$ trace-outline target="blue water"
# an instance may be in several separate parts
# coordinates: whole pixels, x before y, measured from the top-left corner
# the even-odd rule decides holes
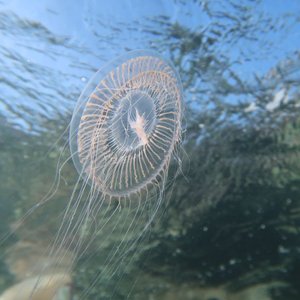
[[[300,41],[299,15],[300,5],[297,1],[263,1],[221,2],[211,3],[207,1],[184,2],[178,1],[108,1],[68,1],[32,1],[28,3],[13,0],[1,2],[0,34],[1,44],[0,52],[1,80],[1,114],[15,126],[34,131],[38,130],[40,118],[52,118],[56,116],[62,116],[71,111],[87,79],[106,62],[119,55],[133,49],[156,49],[162,54],[173,59],[181,52],[183,56],[178,66],[182,73],[184,84],[188,78],[185,74],[190,68],[191,55],[202,57],[208,51],[207,46],[221,60],[228,60],[230,64],[230,71],[250,84],[256,76],[264,75],[279,61],[289,58],[299,49]],[[204,84],[199,77],[187,85],[186,94],[200,85],[206,91],[211,88],[209,81]],[[217,40],[210,46],[208,39]],[[176,34],[177,23],[181,28]],[[203,40],[196,39],[203,33]]]
[[[1,235],[7,233],[19,217],[46,193],[57,173],[56,164],[60,148],[53,150],[54,143],[62,137],[63,143],[67,137],[63,130],[68,124],[77,100],[88,80],[97,70],[114,58],[134,49],[152,49],[172,62],[182,79],[186,107],[185,124],[186,168],[170,205],[171,209],[159,235],[161,246],[147,254],[150,261],[136,295],[128,292],[134,283],[111,299],[124,299],[126,292],[129,299],[145,299],[146,295],[158,299],[235,299],[299,299],[299,290],[294,289],[299,275],[299,221],[298,158],[300,58],[300,4],[299,0],[180,1],[148,1],[46,0],[42,1],[0,0],[0,179]],[[17,281],[8,269],[4,254],[0,255],[0,270],[3,274],[2,291]],[[54,213],[62,207],[66,189],[70,189],[77,175],[73,167],[68,165],[66,184],[58,198],[60,204],[53,209]],[[92,283],[81,275],[94,266],[92,262],[81,274],[75,289],[84,290]],[[263,269],[265,264],[271,271],[266,276],[254,272]],[[233,204],[238,194],[245,200],[240,207]],[[47,219],[42,213],[36,222]],[[253,167],[256,163],[262,167],[258,171]],[[89,299],[98,299],[95,291]],[[224,164],[218,169],[220,156]],[[239,281],[240,274],[249,274]],[[252,242],[242,240],[246,235]],[[272,229],[264,235],[266,227]],[[225,255],[221,250],[232,251]],[[243,189],[236,188],[242,182]],[[135,283],[135,276],[131,276],[131,281]]]

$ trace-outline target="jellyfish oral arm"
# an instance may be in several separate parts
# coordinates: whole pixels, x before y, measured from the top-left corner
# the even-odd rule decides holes
[[[136,110],[136,120],[129,120],[130,126],[135,132],[140,140],[140,144],[142,145],[146,145],[148,142],[147,134],[146,134],[144,126],[145,126],[145,121],[144,117],[140,115],[137,109]]]

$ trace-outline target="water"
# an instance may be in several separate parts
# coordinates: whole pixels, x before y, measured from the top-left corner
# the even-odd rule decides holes
[[[14,1],[0,1],[0,157],[0,229],[1,239],[0,288],[2,293],[17,283],[22,284],[42,273],[59,274],[59,299],[166,299],[299,299],[299,213],[300,177],[299,154],[300,4],[296,1],[192,1],[187,4],[183,1],[82,1],[31,1]],[[125,204],[120,213],[118,206],[110,206],[101,219],[92,220],[80,229],[86,241],[91,241],[89,248],[76,258],[71,251],[60,255],[60,264],[51,264],[51,256],[46,255],[50,240],[54,239],[78,176],[71,161],[64,166],[57,191],[52,198],[41,206],[41,202],[57,177],[57,163],[65,161],[71,154],[63,146],[68,142],[67,127],[77,100],[88,79],[107,61],[134,49],[153,49],[173,62],[182,79],[186,101],[183,164],[183,172],[168,191],[160,213],[134,251],[128,253],[115,274],[99,275],[106,258],[125,236],[121,224],[126,225],[132,212]],[[109,224],[101,235],[95,235],[95,227],[109,219]],[[147,207],[145,215],[138,216],[142,224],[151,218],[151,207]],[[125,244],[133,241],[139,227],[127,233]],[[26,222],[17,227],[25,212],[29,212]],[[85,208],[84,200],[78,207]],[[45,271],[45,262],[51,267]],[[109,218],[115,209],[118,213]],[[114,262],[108,265],[114,270]]]

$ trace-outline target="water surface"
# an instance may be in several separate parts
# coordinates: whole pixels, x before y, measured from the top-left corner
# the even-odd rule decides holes
[[[1,243],[1,291],[23,280],[26,272],[32,272],[33,262],[24,265],[24,269],[16,268],[17,262],[31,261],[42,250],[59,227],[59,215],[65,208],[77,177],[75,169],[71,163],[66,165],[61,185],[53,200],[42,208],[35,207],[48,191],[57,173],[56,167],[62,148],[69,136],[64,131],[71,119],[72,111],[79,96],[87,81],[102,65],[119,55],[135,49],[152,49],[173,62],[183,81],[186,106],[185,120],[186,124],[183,160],[183,174],[177,180],[172,194],[163,206],[164,214],[155,221],[150,233],[139,245],[139,250],[125,263],[126,269],[117,279],[110,277],[97,279],[97,272],[103,261],[104,253],[122,238],[122,232],[108,227],[106,243],[95,240],[89,252],[81,258],[72,272],[73,298],[84,293],[83,299],[217,299],[298,299],[300,294],[298,283],[299,273],[299,220],[300,173],[299,156],[300,4],[296,1],[157,1],[75,1],[29,1],[0,1],[0,157],[0,232],[2,237],[13,229],[23,214],[33,207],[27,226]],[[4,251],[13,247],[14,251],[10,256]],[[69,151],[64,150],[62,160],[69,156]],[[64,263],[68,265],[72,253]]]

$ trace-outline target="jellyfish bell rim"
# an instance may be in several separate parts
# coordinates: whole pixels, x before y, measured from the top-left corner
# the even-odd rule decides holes
[[[179,91],[179,116],[177,119],[181,121],[179,125],[180,137],[169,145],[171,146],[168,152],[171,156],[175,149],[181,138],[181,134],[183,114],[183,92],[182,83],[179,75],[173,64],[170,60],[166,59],[156,52],[152,50],[137,49],[137,50],[130,51],[121,55],[116,58],[109,61],[105,64],[88,80],[77,101],[72,115],[69,132],[69,143],[72,159],[76,169],[81,179],[86,180],[89,184],[93,186],[95,185],[89,175],[84,172],[84,166],[80,161],[78,153],[78,138],[79,126],[81,122],[81,117],[90,98],[90,96],[97,86],[99,82],[102,79],[119,66],[131,59],[148,56],[157,58],[169,66],[173,73],[172,74],[176,79],[176,84]],[[149,177],[149,182],[146,184],[141,183],[135,185],[135,188],[132,187],[122,192],[121,190],[115,191],[110,190],[110,191],[103,190],[99,188],[102,193],[110,196],[125,197],[135,194],[147,188],[155,179],[159,177],[162,172],[164,172],[164,165],[155,173]],[[169,158],[164,158],[165,163]]]
[[[178,119],[180,122],[179,128],[182,128],[181,121],[182,123],[183,107],[183,92],[181,80],[177,71],[172,63],[164,58],[156,52],[151,50],[133,50],[108,62],[93,75],[87,83],[76,103],[72,118],[70,125],[70,135],[69,142],[73,160],[75,167],[81,178],[88,181],[92,186],[93,184],[92,179],[85,173],[83,171],[83,166],[79,159],[78,153],[77,136],[82,114],[90,97],[89,97],[99,82],[99,78],[103,78],[117,67],[133,58],[149,56],[150,57],[155,57],[162,61],[171,68],[172,72],[176,79],[176,84],[179,91],[179,113],[180,115]],[[130,194],[136,193],[136,188],[143,186],[143,184],[137,184],[133,190],[128,189],[123,192],[119,191],[115,192],[112,191],[108,192],[101,190],[101,192],[114,196],[127,196]],[[168,152],[170,155],[174,152],[175,146],[180,140],[180,138],[169,145],[171,146]],[[154,179],[158,177],[161,172],[165,169],[162,167],[151,177],[149,183],[153,182]],[[168,159],[163,159],[165,163]],[[149,185],[146,183],[145,187]]]

